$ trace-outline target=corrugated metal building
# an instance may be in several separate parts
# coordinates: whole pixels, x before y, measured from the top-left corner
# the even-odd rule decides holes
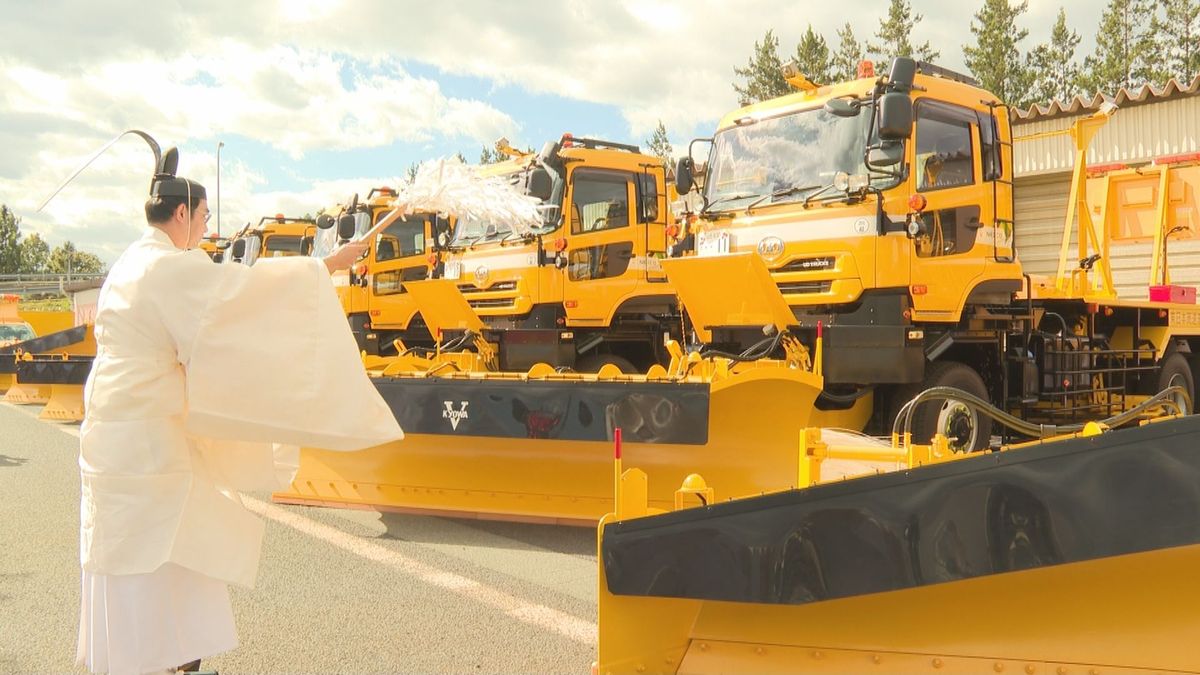
[[[1026,137],[1044,132],[1068,129],[1077,117],[1094,113],[1108,99],[1119,108],[1093,140],[1088,155],[1089,165],[1121,163],[1132,166],[1148,163],[1156,157],[1200,151],[1200,75],[1185,86],[1173,80],[1161,88],[1143,86],[1131,92],[1123,89],[1113,98],[1095,97],[1089,100],[1078,97],[1067,103],[1055,102],[1047,107],[1035,106],[1018,114],[1013,121],[1015,174],[1015,235],[1019,258],[1028,273],[1053,275],[1057,270],[1063,225],[1067,209],[1074,152],[1070,136],[1064,135],[1021,141]],[[1112,251],[1114,282],[1121,298],[1146,299],[1153,244],[1114,241]],[[1200,233],[1183,232],[1181,238],[1172,237],[1168,245],[1172,283],[1200,287]],[[1078,249],[1072,236],[1072,255]]]

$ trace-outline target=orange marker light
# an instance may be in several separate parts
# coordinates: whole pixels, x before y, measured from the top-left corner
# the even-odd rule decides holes
[[[554,251],[561,252],[565,250],[567,246],[567,240],[561,236],[554,241]]]
[[[672,224],[667,226],[666,231],[667,236],[673,239],[677,239],[680,232],[680,227],[676,224]]]
[[[279,213],[275,214],[275,220],[280,223],[282,223],[285,221],[285,217],[283,213]]]
[[[908,201],[909,209],[915,212],[921,212],[927,207],[927,200],[925,196],[921,194],[913,194]]]
[[[911,287],[911,291],[912,295],[923,295],[928,293],[927,285],[922,284],[918,284]]]
[[[863,60],[858,63],[857,70],[857,76],[859,79],[868,78],[874,78],[875,74],[874,63],[870,60]]]
[[[436,266],[438,259],[437,254],[432,253],[427,256],[427,262],[430,267]]]

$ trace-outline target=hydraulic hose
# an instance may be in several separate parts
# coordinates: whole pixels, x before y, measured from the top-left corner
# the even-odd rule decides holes
[[[785,333],[780,330],[773,335],[752,345],[739,354],[735,354],[713,349],[701,351],[701,355],[705,357],[720,357],[739,362],[755,361],[769,356],[780,344]]]
[[[913,414],[917,405],[928,400],[937,399],[953,399],[1007,427],[1029,437],[1044,438],[1048,435],[1076,433],[1083,430],[1086,424],[1053,425],[1029,423],[993,406],[989,402],[957,388],[941,386],[925,390],[909,401],[902,407],[894,421],[892,429],[893,434],[910,433]],[[1185,389],[1178,385],[1172,385],[1125,412],[1097,421],[1111,428],[1119,427],[1135,419],[1149,409],[1159,405],[1167,405],[1183,416],[1192,406],[1191,397]],[[1181,405],[1176,397],[1182,397],[1185,405]]]

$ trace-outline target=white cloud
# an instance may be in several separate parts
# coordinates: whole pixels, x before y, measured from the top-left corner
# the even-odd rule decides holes
[[[102,3],[10,3],[5,12],[9,31],[0,53],[0,196],[50,241],[69,236],[109,259],[140,226],[144,179],[150,159],[134,140],[125,141],[54,202],[46,214],[32,215],[32,206],[96,147],[121,130],[134,126],[152,130],[167,143],[238,135],[268,144],[295,158],[317,150],[353,150],[405,143],[425,151],[438,140],[458,139],[484,145],[502,134],[520,145],[540,146],[544,138],[521,138],[519,120],[492,104],[488,90],[468,98],[449,96],[435,78],[413,76],[406,64],[420,61],[448,74],[476,76],[492,84],[612,106],[621,111],[631,140],[642,140],[662,119],[680,153],[693,132],[707,134],[712,123],[735,104],[732,67],[743,64],[767,28],[774,28],[786,59],[809,22],[835,47],[837,29],[849,20],[860,42],[871,39],[888,7],[888,0],[854,3],[783,3],[772,0],[621,0],[613,4],[574,0],[512,3],[471,0],[437,4],[390,0],[214,0],[183,11],[169,3],[112,0]],[[227,214],[312,211],[331,197],[321,190],[363,190],[362,181],[320,183],[297,191],[265,191],[268,168],[227,164],[223,178]],[[924,15],[913,41],[932,41],[947,67],[962,69],[962,44],[973,39],[968,24],[981,3],[913,0],[913,10]],[[1033,0],[1021,23],[1031,31],[1025,49],[1045,39],[1060,5],[1065,5],[1070,26],[1084,37],[1079,56],[1090,51],[1100,9],[1094,0]],[[215,173],[215,160],[195,151],[183,159],[201,180]],[[562,120],[564,128],[579,128],[573,120]]]

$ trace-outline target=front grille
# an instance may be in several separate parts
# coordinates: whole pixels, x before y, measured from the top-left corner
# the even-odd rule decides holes
[[[497,292],[512,291],[516,290],[517,283],[514,279],[509,281],[501,281],[485,288],[481,288],[469,283],[458,285],[459,289],[464,295],[468,294],[490,292]]]
[[[819,257],[801,258],[793,260],[783,266],[772,271],[776,273],[803,272],[832,269],[835,266],[836,260],[833,256],[821,256]]]
[[[474,309],[504,308],[513,306],[514,302],[511,298],[497,298],[495,299],[480,299],[470,300],[468,304]]]
[[[804,281],[779,283],[778,288],[783,295],[795,294],[828,293],[831,289],[832,285],[831,281],[826,280],[824,281]]]

